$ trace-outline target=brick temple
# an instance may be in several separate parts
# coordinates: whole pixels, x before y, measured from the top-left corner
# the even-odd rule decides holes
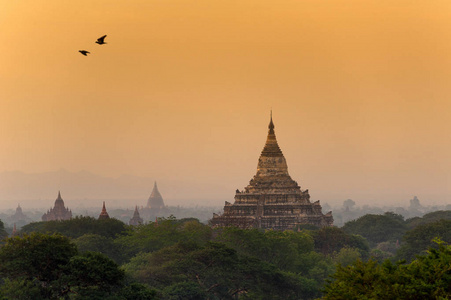
[[[223,215],[214,214],[210,221],[211,227],[236,226],[242,228],[257,228],[281,230],[292,229],[301,224],[311,224],[319,227],[332,226],[333,222],[332,211],[324,215],[319,200],[311,203],[308,190],[301,190],[300,185],[290,177],[285,158],[277,142],[274,130],[274,126],[271,115],[267,140],[259,159],[256,174],[242,191],[236,190],[234,203],[225,202]]]
[[[64,202],[61,196],[60,192],[58,192],[58,196],[56,200],[55,201],[54,207],[49,209],[42,217],[42,221],[69,220],[72,218],[72,213],[70,209],[65,207]]]

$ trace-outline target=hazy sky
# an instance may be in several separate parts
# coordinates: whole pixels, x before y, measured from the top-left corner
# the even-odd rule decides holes
[[[272,107],[278,141],[287,160],[291,176],[304,188],[308,188],[313,200],[332,203],[350,198],[361,204],[407,203],[416,194],[424,204],[450,203],[451,157],[451,2],[447,0],[301,0],[272,1],[264,0],[182,0],[83,0],[73,1],[51,0],[0,0],[0,171],[44,172],[64,168],[71,171],[87,170],[104,176],[115,177],[124,174],[147,177],[160,181],[181,181],[199,187],[199,196],[189,190],[185,197],[201,199],[212,198],[211,205],[222,205],[224,200],[233,201],[235,188],[242,189],[256,172],[257,161],[266,139],[269,112]],[[216,197],[201,194],[211,185],[217,189]],[[107,44],[100,46],[93,42],[105,33]],[[86,58],[79,53],[82,48],[91,52]]]

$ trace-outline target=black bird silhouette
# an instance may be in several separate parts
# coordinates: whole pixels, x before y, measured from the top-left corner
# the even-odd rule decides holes
[[[96,43],[100,45],[105,44],[107,43],[104,42],[104,38],[105,39],[107,35],[105,35],[97,39]]]
[[[85,50],[79,50],[79,51],[82,55],[87,56],[87,54],[91,53],[90,52]]]

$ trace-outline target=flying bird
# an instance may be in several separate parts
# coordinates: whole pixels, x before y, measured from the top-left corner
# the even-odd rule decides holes
[[[100,45],[105,44],[107,43],[104,42],[104,38],[105,39],[107,35],[105,35],[97,39],[96,43]]]
[[[91,53],[90,52],[85,50],[79,50],[79,51],[82,55],[87,56],[87,54]]]

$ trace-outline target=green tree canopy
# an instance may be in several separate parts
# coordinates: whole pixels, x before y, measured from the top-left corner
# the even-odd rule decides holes
[[[196,219],[185,219],[177,220],[174,218],[160,218],[158,223],[151,223],[134,227],[129,230],[127,235],[121,236],[114,241],[119,245],[123,255],[123,262],[127,261],[132,257],[141,252],[151,252],[156,251],[183,241],[189,241],[201,244],[207,243],[212,238],[212,229],[207,225],[201,223]]]
[[[92,252],[97,252],[105,254],[119,264],[123,259],[123,254],[122,256],[121,246],[112,238],[103,236],[96,234],[85,234],[73,240],[73,241],[77,246],[78,250],[82,253],[89,251]]]
[[[9,299],[56,299],[69,297],[73,299],[101,299],[107,296],[119,295],[123,286],[124,273],[112,260],[100,253],[94,253],[88,252],[78,256],[77,247],[66,237],[57,234],[49,235],[38,233],[33,233],[7,239],[5,245],[0,248],[0,275],[4,281],[0,288],[0,298],[5,297]]]
[[[342,228],[344,232],[351,234],[360,235],[367,239],[371,247],[375,247],[379,243],[388,241],[395,242],[401,239],[406,230],[406,226],[402,216],[389,212],[388,212],[383,215],[379,215],[367,214],[355,220],[347,222]]]
[[[100,220],[90,217],[78,216],[70,220],[35,222],[28,224],[22,227],[21,232],[24,233],[38,232],[43,233],[58,233],[71,238],[77,238],[86,234],[97,234],[104,237],[115,238],[116,236],[125,234],[129,226],[119,220],[113,218]]]
[[[331,277],[334,279],[326,285],[324,299],[332,299],[337,300],[344,299],[348,300],[357,299],[449,299],[451,283],[451,245],[446,245],[440,241],[436,241],[438,249],[430,248],[427,255],[419,257],[408,265],[400,263],[394,264],[387,260],[382,264],[370,260],[367,262],[358,261],[353,264],[346,267],[339,266],[335,274]]]
[[[420,225],[409,231],[405,234],[402,241],[401,248],[397,251],[396,255],[396,259],[403,259],[410,260],[414,259],[416,255],[423,253],[429,248],[436,245],[432,242],[434,238],[438,237],[447,243],[451,243],[451,220],[441,220],[432,223],[428,223]]]
[[[2,244],[4,239],[8,237],[8,234],[5,229],[4,224],[0,219],[0,245]]]
[[[443,211],[436,211],[425,214],[423,217],[416,217],[408,219],[406,221],[407,228],[412,229],[420,225],[436,222],[443,219],[444,220],[451,220],[451,212],[450,210],[447,210]]]
[[[103,254],[94,252],[87,252],[81,255],[73,256],[64,268],[65,273],[62,280],[65,284],[65,294],[72,294],[71,298],[84,299],[96,297],[100,299],[115,292],[119,292],[122,287],[122,282],[124,279],[124,271],[120,269],[117,264]]]
[[[61,266],[66,265],[77,252],[76,246],[70,242],[69,238],[59,235],[48,235],[37,233],[33,233],[22,237],[15,237],[7,239],[6,244],[0,248],[0,276],[15,279],[37,280],[45,285],[57,279],[61,276],[62,272]]]
[[[310,253],[314,248],[314,242],[312,236],[306,231],[297,232],[293,231],[278,231],[270,230],[264,231],[256,229],[251,229],[245,230],[234,227],[229,227],[216,230],[216,234],[215,241],[221,242],[234,249],[242,254],[256,257],[264,261],[275,265],[281,269],[288,271],[299,272],[299,260],[303,254]]]
[[[144,253],[134,258],[125,267],[126,272],[135,279],[163,290],[164,297],[168,299],[204,299],[229,299],[239,295],[251,299],[288,299],[311,298],[318,295],[318,287],[316,281],[290,273],[281,271],[275,266],[262,261],[256,258],[240,255],[234,250],[223,244],[212,242],[202,246],[191,243],[179,243],[152,253]]]
[[[335,227],[324,227],[319,230],[313,232],[313,236],[315,244],[315,250],[325,255],[333,255],[338,252],[344,247],[359,249],[363,257],[367,256],[369,249],[368,243],[362,236],[351,234],[346,233],[343,229]]]

